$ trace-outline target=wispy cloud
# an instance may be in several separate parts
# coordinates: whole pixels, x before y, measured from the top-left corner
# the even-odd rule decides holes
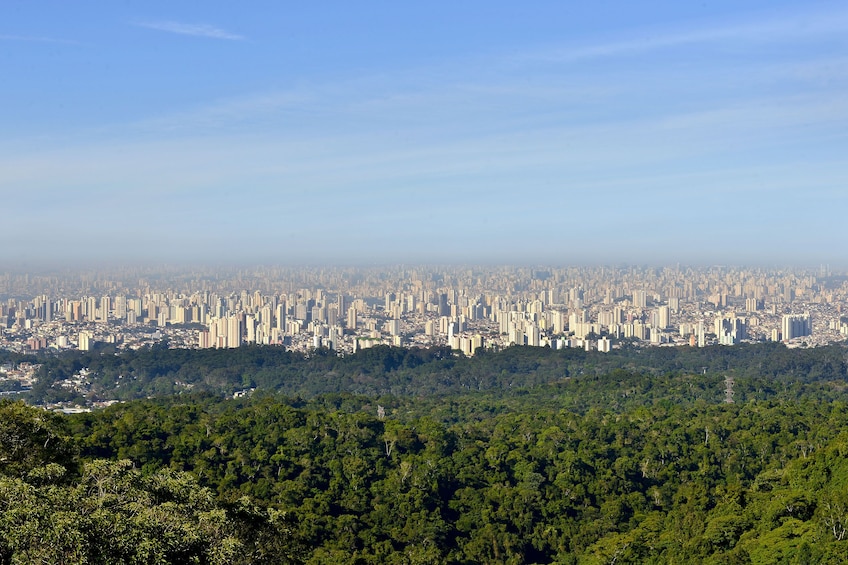
[[[557,48],[525,53],[514,57],[518,61],[575,62],[617,56],[638,55],[646,52],[696,44],[724,44],[729,41],[738,41],[763,43],[784,41],[808,37],[821,38],[825,36],[840,35],[848,31],[848,11],[841,10],[835,12],[808,14],[793,17],[786,15],[776,18],[746,23],[693,29],[669,33],[657,30],[643,30],[641,37],[584,46],[564,46]]]
[[[0,34],[0,41],[36,42],[41,43],[77,44],[80,42],[69,40],[44,36],[34,36],[14,35]]]
[[[199,24],[183,23],[171,21],[157,21],[153,22],[140,22],[136,23],[137,26],[155,30],[184,35],[226,40],[245,40],[244,36],[236,34],[208,24]]]

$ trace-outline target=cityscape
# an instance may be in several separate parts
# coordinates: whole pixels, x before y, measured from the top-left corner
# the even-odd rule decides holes
[[[726,267],[656,267],[614,266],[572,267],[401,266],[395,267],[361,267],[214,269],[192,271],[131,269],[42,275],[6,272],[0,278],[1,348],[19,353],[137,349],[158,344],[173,348],[233,348],[256,344],[303,352],[324,347],[342,355],[378,345],[405,347],[446,346],[469,357],[482,349],[500,349],[516,345],[608,351],[626,344],[637,346],[687,346],[732,345],[744,342],[781,341],[789,347],[810,347],[846,340],[848,319],[842,315],[848,302],[848,276],[823,266],[815,270],[775,270]]]

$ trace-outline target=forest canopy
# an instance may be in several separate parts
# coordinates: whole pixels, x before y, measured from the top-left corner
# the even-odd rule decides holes
[[[84,414],[62,416],[16,402],[0,401],[0,561],[62,563],[239,563],[844,563],[848,558],[848,415],[846,410],[844,348],[797,350],[769,347],[626,351],[614,356],[518,347],[465,360],[447,351],[380,348],[346,359],[323,353],[302,357],[260,349],[156,357],[152,351],[121,359],[56,359],[46,370],[77,362],[100,368],[113,362],[147,375],[187,374],[199,358],[198,383],[215,366],[252,380],[266,367],[284,367],[285,375],[235,400],[216,387],[127,402]],[[371,383],[367,394],[341,386],[326,391],[330,371],[344,383]],[[394,394],[382,387],[392,381],[409,394]],[[736,393],[729,404],[725,391],[731,377]]]

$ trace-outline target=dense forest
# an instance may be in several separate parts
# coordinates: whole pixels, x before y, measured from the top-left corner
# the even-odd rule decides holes
[[[845,348],[787,349],[779,345],[724,348],[654,348],[608,355],[520,347],[465,359],[444,350],[375,349],[342,359],[320,352],[308,357],[260,348],[220,352],[184,352],[156,360],[156,351],[144,351],[116,362],[108,356],[51,360],[46,371],[73,370],[74,364],[135,370],[144,384],[167,375],[188,375],[198,359],[196,383],[227,383],[118,404],[92,413],[62,416],[14,402],[0,401],[0,562],[5,563],[576,563],[843,563],[848,561],[848,408],[845,397]],[[256,386],[254,394],[234,400],[225,395],[238,374],[238,386]],[[284,368],[276,380],[259,378],[269,366]],[[738,392],[733,403],[725,402],[729,378]],[[205,370],[229,375],[221,381],[210,380]]]
[[[650,376],[691,374],[764,380],[768,387],[779,389],[802,382],[845,380],[848,370],[845,348],[837,345],[812,349],[788,349],[778,342],[701,348],[679,347],[624,347],[608,353],[578,349],[552,350],[548,348],[511,347],[501,351],[483,351],[468,359],[446,348],[408,349],[379,346],[343,357],[323,348],[302,354],[271,346],[249,346],[236,349],[171,349],[156,347],[117,354],[100,352],[70,352],[38,359],[42,364],[37,384],[29,394],[30,403],[79,400],[128,400],[190,392],[206,391],[225,394],[252,388],[305,397],[329,393],[406,396],[453,395],[476,391],[505,391],[559,382],[571,377],[603,376],[618,369]],[[77,375],[85,368],[86,391],[76,391],[56,384]]]

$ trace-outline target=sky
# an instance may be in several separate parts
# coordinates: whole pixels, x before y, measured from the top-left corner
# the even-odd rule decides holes
[[[308,2],[8,1],[0,6],[0,252],[1,262],[137,261],[302,264],[341,263],[762,263],[793,264],[844,263],[848,230],[848,3],[806,1],[553,1]]]

